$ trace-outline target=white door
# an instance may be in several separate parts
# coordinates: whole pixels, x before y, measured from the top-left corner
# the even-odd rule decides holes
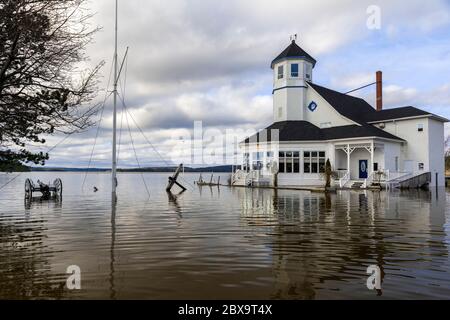
[[[414,161],[412,160],[404,160],[404,171],[407,172],[412,172],[410,173],[414,172]]]

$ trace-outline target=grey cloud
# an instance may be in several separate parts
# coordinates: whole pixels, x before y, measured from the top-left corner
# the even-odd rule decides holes
[[[127,81],[126,91],[127,105],[153,143],[165,154],[170,153],[170,144],[174,134],[192,129],[194,120],[202,120],[205,127],[245,127],[262,128],[271,121],[272,112],[271,97],[272,74],[268,64],[287,44],[290,33],[299,33],[301,45],[320,61],[322,70],[326,70],[326,61],[319,60],[326,55],[348,55],[347,47],[374,35],[366,27],[366,8],[374,1],[279,1],[275,2],[266,0],[231,1],[175,0],[166,1],[130,0],[120,0],[119,35],[120,53],[122,57],[126,46],[130,46],[126,77]],[[420,14],[423,28],[427,32],[434,27],[432,17],[449,6],[443,1],[429,1],[425,9],[421,1],[409,1],[405,8],[405,2],[383,0],[378,2],[382,10],[383,23],[392,24],[401,28],[410,28],[415,18]],[[96,0],[91,2],[92,9],[97,12],[94,22],[103,26],[103,30],[99,33],[87,52],[93,63],[103,60],[111,61],[113,46],[114,4],[109,0]],[[72,154],[88,160],[96,128],[72,139],[72,144],[63,145],[61,150],[55,150],[49,164],[80,163],[75,157],[66,155],[64,149],[70,148]],[[100,131],[98,152],[107,157],[111,142],[111,101],[107,102],[105,113],[105,120]],[[340,70],[335,66],[330,67],[322,80],[344,72],[349,73],[348,68],[361,69],[359,73],[370,72],[373,64],[369,57],[357,57],[352,65]],[[155,163],[160,160],[148,147],[136,128],[132,124],[132,128],[139,154],[149,162]],[[395,52],[382,59],[400,64],[404,58],[402,52]],[[435,26],[445,25],[445,16],[440,15]],[[105,83],[108,77],[109,67],[102,70]],[[127,164],[132,164],[135,159],[131,156],[123,161]],[[123,144],[130,143],[125,130]],[[100,164],[108,164],[107,160],[100,160]],[[422,58],[419,54],[413,60]]]

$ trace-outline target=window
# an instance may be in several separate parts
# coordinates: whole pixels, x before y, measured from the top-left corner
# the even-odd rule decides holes
[[[291,64],[291,77],[298,77],[299,73],[298,70],[299,72],[299,65],[297,64]]]
[[[311,152],[311,173],[318,173],[318,152]]]
[[[280,66],[278,66],[278,79],[282,79],[284,75],[284,66],[282,65]]]
[[[319,152],[319,173],[325,173],[325,166],[326,162],[325,157],[325,152]]]
[[[398,157],[395,157],[394,162],[395,160],[395,171],[398,172],[399,170],[399,166],[398,159],[399,161]]]
[[[279,152],[279,172],[282,173],[299,173],[300,171],[300,153],[296,151],[288,151],[284,152]]]
[[[285,160],[284,156],[285,156],[284,152],[280,152],[279,155],[279,171],[280,173],[284,173],[285,171]]]
[[[419,163],[418,166],[419,171],[420,170],[424,170],[424,163]]]
[[[418,124],[418,132],[423,132],[424,129],[424,125],[422,124]]]
[[[308,174],[309,173],[324,173],[325,171],[325,165],[326,161],[325,156],[326,155],[324,151],[305,151],[304,154],[304,173]]]
[[[255,152],[252,154],[253,158],[252,165],[253,170],[261,170],[263,166],[263,161],[262,161],[264,156],[264,152]]]
[[[304,152],[304,173],[310,173],[311,171],[311,153],[309,152]]]
[[[378,171],[378,163],[374,162],[373,165],[373,171],[376,172]]]
[[[278,118],[282,118],[282,107],[279,107],[278,110]]]
[[[254,162],[256,160],[262,160],[264,155],[264,153],[262,152],[254,152],[253,154],[253,158]]]
[[[268,158],[273,158],[274,156],[274,152],[272,151],[268,152],[266,154],[267,159]]]
[[[312,68],[310,65],[306,65],[306,69],[305,76],[307,80],[311,80]]]

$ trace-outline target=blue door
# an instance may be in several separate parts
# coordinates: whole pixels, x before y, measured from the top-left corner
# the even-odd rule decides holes
[[[368,176],[368,160],[359,160],[359,178],[362,179],[366,179]]]

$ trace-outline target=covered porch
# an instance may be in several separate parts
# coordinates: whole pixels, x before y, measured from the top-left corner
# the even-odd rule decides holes
[[[339,187],[347,187],[350,182],[359,182],[363,187],[370,185],[376,171],[384,170],[385,163],[385,144],[372,140],[371,141],[361,142],[343,143],[335,144],[335,167],[339,175]]]

